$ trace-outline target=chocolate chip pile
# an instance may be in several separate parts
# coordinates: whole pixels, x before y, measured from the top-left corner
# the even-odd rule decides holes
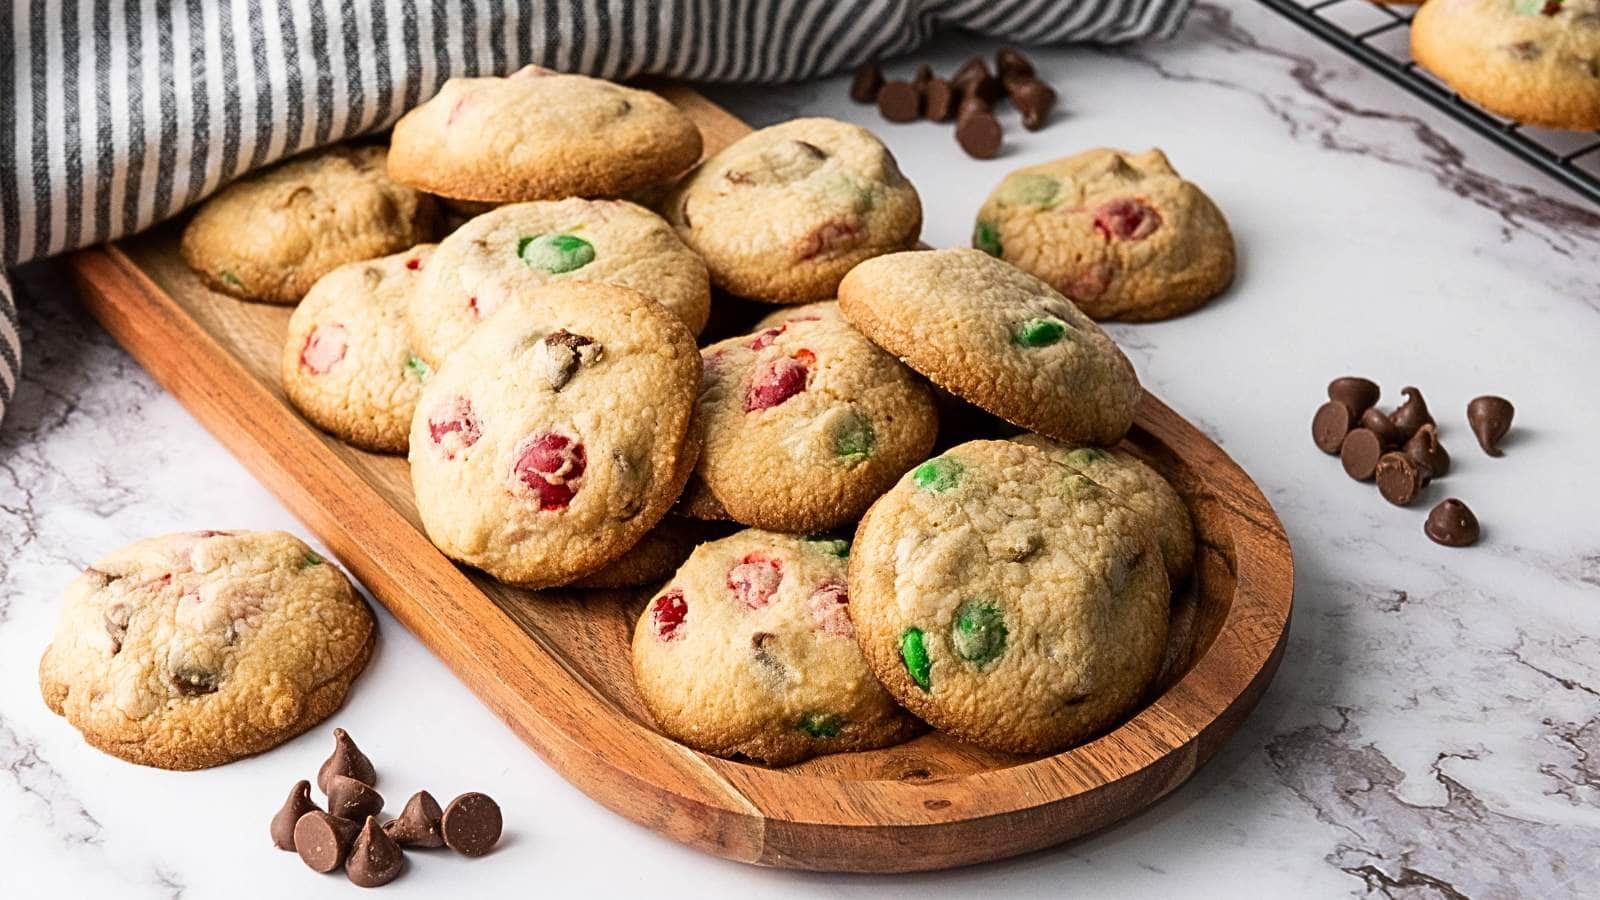
[[[937,122],[955,121],[957,143],[970,155],[985,160],[998,154],[1004,134],[992,108],[1003,95],[1016,107],[1027,130],[1042,129],[1058,98],[1052,86],[1038,78],[1033,64],[1020,50],[1005,47],[996,53],[996,74],[992,74],[983,56],[969,58],[948,80],[935,76],[930,66],[921,64],[911,80],[886,80],[879,64],[872,60],[857,68],[849,93],[856,102],[876,103],[882,116],[889,121],[903,123],[925,118]]]
[[[306,865],[319,873],[331,873],[342,867],[350,881],[361,887],[378,887],[395,880],[404,868],[404,848],[433,848],[447,846],[468,857],[484,856],[499,840],[503,820],[497,803],[486,795],[474,792],[464,793],[442,809],[427,790],[413,794],[399,816],[379,826],[384,799],[374,788],[378,776],[372,763],[343,729],[335,728],[335,750],[319,769],[316,782],[327,798],[327,811],[320,809],[311,798],[309,781],[298,781],[269,825],[272,842],[280,849],[297,852]]]
[[[1375,481],[1381,495],[1395,505],[1409,506],[1432,480],[1446,476],[1452,459],[1439,440],[1438,427],[1419,389],[1410,385],[1401,390],[1406,400],[1389,414],[1379,410],[1380,386],[1364,377],[1347,376],[1334,379],[1328,386],[1328,400],[1315,413],[1311,429],[1315,445],[1326,453],[1338,455],[1346,474],[1359,481]],[[1457,498],[1447,498],[1432,509],[1424,524],[1424,534],[1440,545],[1459,547],[1472,545],[1480,538],[1480,524],[1470,509]],[[1510,429],[1514,408],[1510,402],[1498,396],[1479,396],[1467,406],[1467,421],[1483,451],[1493,457],[1504,455],[1498,445]]]

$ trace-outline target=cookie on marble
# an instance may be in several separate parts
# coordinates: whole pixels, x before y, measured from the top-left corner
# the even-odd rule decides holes
[[[555,200],[570,197],[613,197],[642,189],[684,172],[701,156],[702,140],[698,128],[681,111],[656,94],[580,75],[564,74],[530,64],[506,77],[450,78],[435,96],[403,116],[393,128],[388,166],[393,179],[456,200],[491,201]]]
[[[792,533],[821,532],[853,521],[906,471],[927,457],[939,428],[931,391],[914,373],[842,320],[796,320],[703,348],[705,374],[698,412],[704,429],[704,448],[695,474],[731,519],[750,526]]]
[[[832,298],[842,276],[862,260],[915,246],[922,222],[920,199],[889,151],[876,137],[862,127],[826,118],[801,118],[753,132],[710,158],[681,183],[665,203],[665,214],[687,244],[707,260],[713,282],[731,293],[764,302],[788,304]]]
[[[40,687],[47,705],[80,731],[92,746],[130,762],[168,769],[189,770],[219,765],[272,748],[317,724],[337,709],[370,656],[376,637],[375,617],[342,573],[296,538],[283,532],[206,531],[168,535],[136,542],[95,562],[68,586],[58,628],[39,665]]]
[[[778,307],[758,321],[751,330],[757,332],[780,326],[793,321],[807,321],[823,319],[844,321],[835,299],[799,305]]]
[[[1141,390],[1133,368],[1112,339],[1066,298],[1032,275],[975,249],[900,252],[870,260],[854,268],[840,285],[839,304],[846,319],[875,343],[956,396],[1021,427],[1063,441],[1108,446],[1117,443],[1130,427]]]
[[[726,535],[731,527],[669,513],[631,548],[601,569],[572,583],[572,587],[584,589],[618,589],[657,585],[672,575],[687,559],[697,545]]]
[[[1132,452],[1118,448],[1073,447],[1031,434],[1014,438],[1019,442],[1042,450],[1055,462],[1070,468],[1112,493],[1141,517],[1145,529],[1160,549],[1169,583],[1174,587],[1184,584],[1193,572],[1195,556],[1195,534],[1189,510],[1178,493],[1162,475]]]
[[[406,310],[430,257],[434,245],[420,245],[398,254],[342,266],[317,280],[291,316],[280,363],[285,394],[294,406],[318,427],[358,447],[379,452],[404,453],[416,401],[432,368],[411,350]]]
[[[1553,128],[1577,130],[1600,129],[1600,0],[1431,0],[1417,11],[1410,30],[1412,58],[1463,96],[1495,113],[1519,122]]]
[[[428,364],[437,365],[510,297],[547,283],[566,281],[594,281],[630,288],[658,301],[696,333],[706,324],[710,306],[710,287],[705,265],[660,217],[628,201],[570,199],[503,205],[471,220],[441,241],[411,302],[409,318],[413,345]]]
[[[979,441],[960,445],[914,469],[872,507],[857,530],[849,567],[851,614],[861,648],[879,681],[897,700],[933,726],[982,747],[1005,752],[1050,753],[1084,741],[1110,728],[1134,708],[1163,662],[1170,596],[1160,552],[1145,533],[1143,519],[1112,494],[1036,448],[1010,441]]]
[[[180,248],[184,260],[210,288],[239,298],[284,304],[296,304],[317,280],[340,265],[396,253],[434,238],[440,215],[435,198],[391,180],[385,172],[383,147],[342,145],[300,156],[236,181],[202,204],[183,232]]]
[[[430,539],[450,557],[483,570],[504,582],[530,587],[556,586],[587,576],[623,554],[653,528],[678,497],[698,455],[699,434],[691,425],[701,374],[700,356],[688,329],[662,306],[630,289],[599,283],[560,280],[511,298],[438,369],[423,390],[411,428],[409,458],[419,517]]]
[[[1173,317],[1192,310],[1223,291],[1232,281],[1235,265],[1234,244],[1229,227],[1215,204],[1197,187],[1179,176],[1159,149],[1132,156],[1119,150],[1097,149],[1012,172],[1004,178],[979,210],[972,245],[1035,275],[1067,296],[1090,318],[1144,321]]]
[[[641,613],[633,637],[633,667],[640,694],[664,733],[698,750],[720,756],[741,756],[778,767],[820,754],[877,748],[902,742],[917,732],[916,722],[898,707],[872,676],[854,638],[846,581],[847,542],[834,539],[809,539],[749,529],[699,547]]]

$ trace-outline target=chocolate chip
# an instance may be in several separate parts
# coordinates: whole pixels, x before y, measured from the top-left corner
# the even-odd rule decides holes
[[[216,673],[190,666],[186,666],[175,670],[170,673],[171,682],[178,693],[184,696],[198,696],[217,692],[220,685],[220,676]]]
[[[1019,112],[1023,126],[1028,130],[1035,131],[1043,127],[1057,100],[1056,90],[1037,78],[1013,78],[1005,80],[1004,84],[1007,94]]]
[[[375,817],[368,815],[349,853],[346,865],[346,875],[352,883],[362,887],[378,887],[388,883],[398,877],[404,866],[404,855],[402,850],[378,825]]]
[[[1033,64],[1021,50],[1011,47],[1006,47],[999,50],[996,55],[996,68],[1001,79],[1014,78],[1033,78],[1036,73]]]
[[[598,361],[602,355],[602,346],[591,338],[561,329],[546,335],[541,342],[542,357],[538,362],[544,378],[554,391],[559,391],[567,384],[580,368]]]
[[[1369,480],[1374,477],[1378,461],[1384,453],[1384,448],[1378,436],[1367,428],[1358,428],[1349,432],[1342,443],[1340,451],[1341,462],[1347,474],[1352,478],[1359,481]]]
[[[921,64],[916,70],[911,83],[921,92],[929,82],[933,79],[934,75],[932,68],[927,64]]]
[[[1345,438],[1355,424],[1354,417],[1343,403],[1336,401],[1328,401],[1318,408],[1313,420],[1312,430],[1314,442],[1318,448],[1329,454],[1338,454]]]
[[[1493,457],[1504,456],[1498,445],[1510,429],[1514,413],[1514,406],[1502,397],[1486,395],[1474,398],[1467,406],[1468,422],[1480,446],[1485,453]]]
[[[309,868],[321,873],[333,872],[343,865],[352,844],[361,827],[358,823],[333,816],[323,811],[314,810],[303,815],[295,824],[293,835],[294,848]]]
[[[434,848],[445,846],[441,828],[442,810],[430,793],[424,790],[418,792],[412,796],[399,816],[384,825],[385,832],[397,843],[403,846]]]
[[[318,787],[326,794],[330,792],[331,780],[333,775],[344,775],[370,786],[376,786],[377,776],[374,768],[368,757],[359,750],[347,732],[340,728],[334,728],[336,746],[333,754],[320,766],[317,778]]]
[[[944,79],[934,78],[924,87],[924,116],[930,120],[937,122],[946,122],[954,117],[957,105],[958,95],[950,83]]]
[[[816,160],[821,160],[826,158],[828,154],[821,148],[811,143],[801,140],[794,140],[792,143],[798,147],[802,152],[802,154]]]
[[[999,80],[990,74],[987,64],[982,56],[975,56],[968,60],[955,74],[950,80],[957,93],[964,98],[977,98],[990,105],[1002,95],[1002,86]]]
[[[1381,495],[1395,505],[1406,506],[1413,502],[1421,491],[1426,477],[1421,467],[1405,453],[1392,451],[1380,457],[1376,467],[1375,478]]]
[[[271,820],[270,833],[274,845],[280,849],[288,851],[295,850],[294,834],[297,821],[307,813],[320,810],[310,798],[310,781],[301,780],[293,786],[284,804]]]
[[[103,614],[104,627],[112,644],[112,655],[119,653],[123,643],[131,617],[131,608],[124,601],[115,601],[107,606]]]
[[[382,796],[370,786],[349,776],[336,774],[331,776],[327,792],[328,804],[328,812],[336,816],[353,821],[359,821],[382,811],[384,804]]]
[[[1476,517],[1466,505],[1457,499],[1449,498],[1436,505],[1425,520],[1424,533],[1434,542],[1445,546],[1462,547],[1476,543],[1480,536],[1480,526]]]
[[[1416,387],[1407,386],[1401,391],[1408,399],[1389,416],[1400,433],[1402,441],[1410,439],[1422,425],[1434,422],[1420,391]]]
[[[442,820],[442,830],[445,843],[451,848],[467,856],[477,857],[486,854],[500,838],[502,827],[502,816],[499,806],[487,795],[475,792],[469,792],[454,799],[445,810]]]
[[[902,123],[915,121],[921,114],[921,95],[916,86],[906,81],[890,81],[884,84],[877,97],[878,108],[882,116],[889,121]]]
[[[857,102],[864,103],[872,103],[876,101],[884,80],[880,66],[874,60],[864,63],[856,69],[849,92],[850,97]]]
[[[998,152],[1002,141],[1002,132],[998,122],[986,103],[977,97],[969,96],[962,101],[958,116],[956,130],[957,141],[964,151],[974,158],[985,159],[993,158]]]
[[[1354,376],[1345,376],[1333,380],[1328,386],[1327,392],[1329,399],[1344,403],[1358,419],[1363,414],[1377,403],[1380,395],[1380,390],[1377,384],[1368,379]]]
[[[1359,425],[1377,435],[1382,445],[1386,448],[1400,447],[1404,442],[1405,438],[1389,416],[1383,413],[1375,407],[1370,407],[1362,414],[1359,420]]]
[[[1448,472],[1450,465],[1450,458],[1437,437],[1437,426],[1432,423],[1422,426],[1404,446],[1404,453],[1425,470],[1430,479],[1442,477]]]

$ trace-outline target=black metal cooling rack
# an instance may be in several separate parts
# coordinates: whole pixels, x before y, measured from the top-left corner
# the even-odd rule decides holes
[[[1409,30],[1414,7],[1393,7],[1365,0],[1259,0],[1368,67],[1467,126],[1535,168],[1600,205],[1600,132],[1564,132],[1525,126],[1490,113],[1464,99],[1413,61],[1409,51]]]

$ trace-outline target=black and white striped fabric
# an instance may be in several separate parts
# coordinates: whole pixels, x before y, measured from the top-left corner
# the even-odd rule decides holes
[[[385,127],[455,76],[508,73],[528,63],[619,79],[648,74],[698,81],[782,82],[817,76],[912,49],[941,27],[958,27],[1013,43],[1114,42],[1172,35],[1181,25],[1189,0],[432,0],[13,0],[8,29],[0,29],[0,417],[18,376],[21,353],[5,267],[138,231],[181,210],[241,174],[303,149]]]

